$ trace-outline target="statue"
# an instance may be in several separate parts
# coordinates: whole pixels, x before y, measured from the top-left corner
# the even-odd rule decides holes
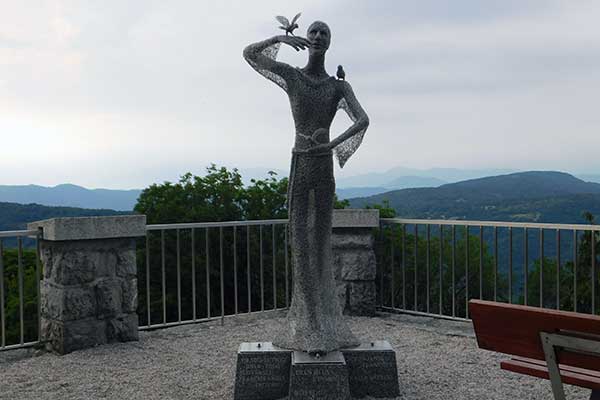
[[[359,146],[369,123],[368,117],[355,97],[351,85],[340,76],[339,80],[327,73],[324,65],[325,55],[330,45],[331,33],[327,24],[317,20],[308,27],[307,38],[290,35],[281,35],[247,46],[244,51],[244,57],[255,70],[284,89],[289,98],[296,131],[289,178],[288,201],[294,284],[291,304],[286,324],[272,343],[283,348],[304,351],[314,355],[319,355],[360,344],[352,333],[343,316],[337,299],[332,260],[331,237],[335,184],[333,172],[333,157],[334,153],[341,168]],[[301,69],[275,60],[281,43],[291,46],[298,51],[308,49],[309,56],[307,65]],[[341,108],[347,112],[354,124],[336,138],[330,140],[330,127],[336,112]]]

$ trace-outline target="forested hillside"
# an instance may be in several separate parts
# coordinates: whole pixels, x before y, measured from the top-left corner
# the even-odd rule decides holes
[[[68,207],[50,207],[37,204],[26,204],[8,203],[0,202],[0,231],[5,230],[13,230],[24,229],[27,223],[39,220],[58,217],[100,216],[129,214],[132,212],[121,212],[113,210],[103,209],[87,209]]]
[[[370,204],[380,204],[388,200],[390,207],[395,209],[398,216],[406,218],[427,218],[515,221],[526,221],[568,223],[585,223],[583,212],[588,211],[595,215],[600,215],[600,184],[585,182],[568,174],[557,172],[541,172],[533,171],[471,180],[441,186],[436,188],[406,189],[384,193],[368,197],[350,199],[351,207],[361,208]]]

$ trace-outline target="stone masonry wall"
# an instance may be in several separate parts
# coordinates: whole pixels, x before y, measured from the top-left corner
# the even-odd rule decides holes
[[[373,236],[370,229],[362,229],[360,233],[355,229],[335,229],[332,238],[333,254],[339,300],[343,306],[345,314],[367,316],[374,315],[375,311],[376,288],[375,283],[376,266],[375,255],[373,248]]]
[[[103,217],[58,218],[28,224],[28,229],[42,229],[44,238],[40,240],[40,255],[43,266],[43,280],[40,287],[41,337],[47,348],[61,354],[111,342],[138,340],[137,291],[136,237],[145,235],[146,216],[116,216]]]
[[[135,239],[120,239],[86,240],[63,242],[41,241],[41,256],[44,267],[44,279],[41,285],[41,308],[43,340],[50,342],[54,350],[62,354],[75,350],[115,341],[138,340],[137,289]]]
[[[376,271],[376,261],[374,247],[373,227],[378,225],[379,215],[376,210],[335,210],[334,215],[334,220],[332,238],[332,247],[338,298],[346,315],[371,316],[375,314],[376,298],[376,287],[375,283]]]

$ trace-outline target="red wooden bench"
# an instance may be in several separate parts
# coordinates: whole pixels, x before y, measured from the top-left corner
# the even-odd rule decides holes
[[[600,400],[600,317],[584,314],[478,300],[470,300],[469,305],[469,314],[473,322],[479,348],[512,355],[512,359],[501,362],[502,369],[550,380],[555,400],[565,400],[563,383],[591,389],[592,393],[590,399]]]

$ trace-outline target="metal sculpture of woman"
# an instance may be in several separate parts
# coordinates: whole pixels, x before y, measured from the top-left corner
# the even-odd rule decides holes
[[[329,27],[324,22],[316,21],[307,30],[307,39],[296,36],[278,36],[247,46],[244,52],[244,57],[254,69],[283,88],[288,94],[296,129],[289,182],[288,199],[294,282],[292,301],[285,326],[279,333],[273,342],[276,346],[319,354],[359,344],[342,316],[342,311],[337,299],[332,260],[331,240],[332,220],[335,186],[332,155],[335,154],[342,167],[359,146],[370,121],[354,95],[349,83],[327,75],[324,64],[325,54],[330,45],[331,35]],[[307,65],[301,69],[275,60],[282,42],[298,50],[308,49],[309,57]],[[345,132],[330,141],[329,129],[339,107],[347,112],[353,123]]]

